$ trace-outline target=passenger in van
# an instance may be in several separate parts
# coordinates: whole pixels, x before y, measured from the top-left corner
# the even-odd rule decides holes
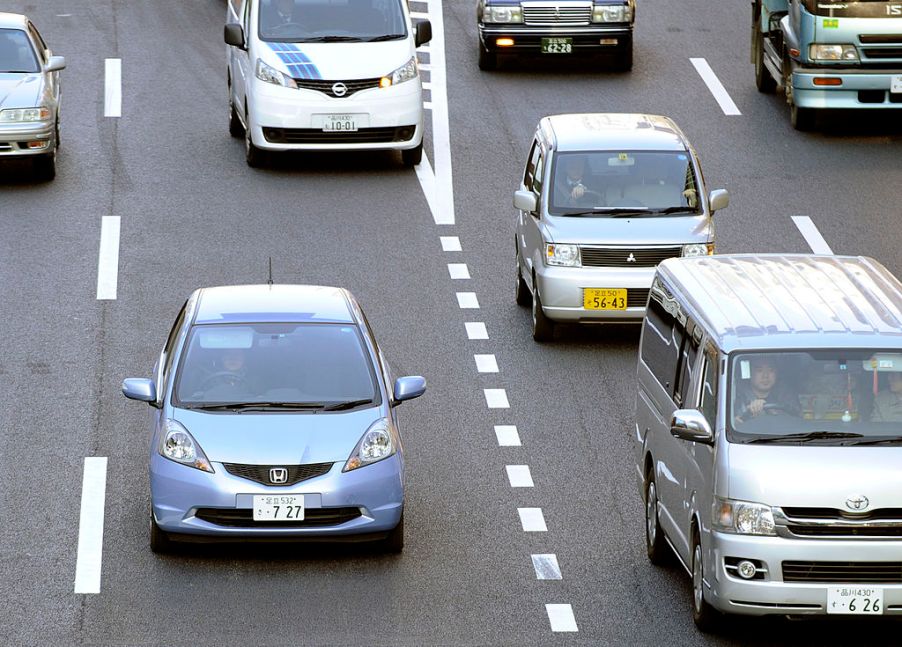
[[[801,408],[797,397],[793,397],[778,386],[778,369],[774,359],[767,357],[755,357],[750,360],[750,380],[743,380],[737,385],[735,399],[735,410],[739,412],[735,417],[737,422],[741,423],[765,413],[780,414],[785,414],[797,417],[801,415]]]
[[[889,372],[887,376],[889,391],[880,391],[875,398],[871,417],[871,421],[876,422],[902,422],[902,373],[896,372]]]

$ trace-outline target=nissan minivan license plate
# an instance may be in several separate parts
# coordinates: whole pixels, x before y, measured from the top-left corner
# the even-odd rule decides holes
[[[890,91],[895,94],[898,93],[902,94],[902,76],[891,76],[891,87]]]
[[[323,132],[356,132],[358,129],[356,115],[350,114],[330,114],[324,116],[322,127]]]
[[[584,288],[584,309],[591,310],[626,310],[627,306],[627,289],[612,289]]]
[[[541,38],[541,53],[558,54],[565,54],[572,53],[572,38]]]
[[[304,521],[304,495],[253,495],[253,521]]]
[[[883,589],[867,586],[847,586],[845,587],[830,587],[827,591],[827,614],[878,615],[883,614]]]

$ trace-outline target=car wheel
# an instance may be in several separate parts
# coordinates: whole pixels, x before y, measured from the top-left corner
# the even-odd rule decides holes
[[[527,285],[522,276],[519,250],[517,250],[516,255],[516,303],[521,306],[525,307],[530,305],[532,301],[532,296]]]
[[[633,44],[631,38],[617,55],[615,60],[614,69],[618,71],[627,72],[631,71],[633,67]]]
[[[790,105],[790,122],[793,128],[802,132],[813,130],[815,123],[815,110],[810,108],[801,108],[792,103]]]
[[[420,163],[422,159],[423,149],[422,140],[419,145],[412,149],[401,150],[402,162],[405,166],[414,166]]]
[[[548,318],[544,313],[541,300],[536,282],[533,280],[534,292],[532,296],[532,329],[533,339],[538,342],[547,342],[553,340],[554,328],[554,322]]]
[[[43,181],[53,181],[56,175],[56,151],[40,155],[34,158],[34,169],[39,179]]]
[[[495,70],[497,67],[497,54],[486,49],[481,42],[477,42],[478,52],[478,66],[480,70],[487,71]]]
[[[59,149],[61,144],[60,129],[60,123],[59,114],[57,114],[55,122],[54,131],[54,136],[56,144],[56,149]]]
[[[240,120],[239,116],[231,98],[231,88],[228,94],[230,94],[229,103],[229,132],[232,137],[241,137],[244,132],[244,128]]]
[[[390,531],[390,532],[383,542],[383,547],[386,552],[397,554],[403,552],[404,544],[404,516],[402,511],[400,519],[396,527]]]
[[[776,88],[776,82],[766,67],[764,63],[763,35],[758,30],[755,40],[755,78],[756,86],[759,92],[767,94],[773,93]]]
[[[172,542],[167,533],[159,528],[154,519],[152,512],[150,515],[150,545],[151,551],[157,554],[162,554],[170,551],[172,546]]]
[[[703,554],[697,529],[693,529],[692,555],[691,564],[692,588],[692,606],[693,620],[697,628],[704,633],[714,632],[720,619],[720,613],[710,605],[704,598]]]
[[[254,145],[252,138],[249,117],[247,112],[245,115],[245,122],[248,126],[244,129],[245,151],[247,165],[253,168],[260,168],[264,166],[266,159],[266,153],[262,150]]]
[[[669,550],[662,530],[659,523],[657,491],[653,473],[650,471],[646,479],[645,504],[645,531],[647,556],[650,562],[655,565],[663,565],[667,563],[669,556]]]

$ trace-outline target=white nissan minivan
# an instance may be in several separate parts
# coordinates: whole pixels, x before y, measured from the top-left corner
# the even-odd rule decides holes
[[[422,93],[415,48],[431,39],[431,23],[424,19],[412,24],[405,0],[230,0],[224,34],[228,49],[228,74],[231,135],[245,137],[246,161],[252,168],[265,164],[267,152],[306,149],[356,150],[367,149],[400,150],[405,165],[415,165],[421,160],[424,118]]]

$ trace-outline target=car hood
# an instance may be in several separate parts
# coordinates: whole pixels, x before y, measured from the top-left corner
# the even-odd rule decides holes
[[[823,507],[847,510],[846,502],[849,498],[864,495],[869,501],[868,509],[902,506],[902,447],[889,446],[867,447],[833,447],[729,444],[729,498],[762,503],[774,506],[807,507]]]
[[[0,73],[0,108],[25,108],[38,106],[43,86],[43,80],[41,75],[36,73]]]
[[[406,39],[372,43],[276,43],[261,41],[258,50],[258,56],[271,66],[295,78],[302,78],[332,80],[342,80],[376,78],[389,74],[406,63],[413,55],[410,41]],[[291,64],[282,59],[306,62]]]
[[[707,242],[713,238],[714,231],[711,219],[704,215],[690,216],[641,217],[634,218],[586,217],[548,217],[543,220],[546,240],[550,242],[563,243],[609,245],[675,245],[689,243]]]
[[[370,408],[358,411],[329,413],[249,412],[241,413],[177,410],[173,417],[185,427],[199,444],[210,461],[215,462],[267,465],[280,464],[298,464],[345,461],[370,425],[380,418],[380,409]]]

